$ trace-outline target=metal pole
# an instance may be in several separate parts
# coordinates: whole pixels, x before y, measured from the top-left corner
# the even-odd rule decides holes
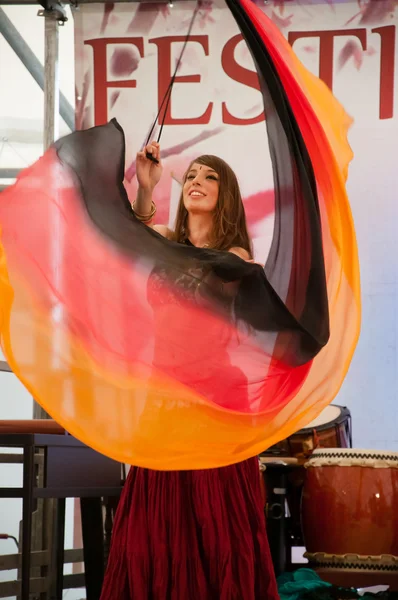
[[[13,179],[17,177],[21,170],[22,169],[16,168],[11,168],[5,167],[7,168],[0,168],[0,178],[3,179]]]
[[[45,152],[58,137],[59,125],[59,99],[60,95],[59,86],[59,14],[57,10],[44,10],[39,12],[39,16],[44,16],[45,20],[45,49],[44,92],[44,138],[43,140],[44,150]],[[46,419],[50,416],[44,411],[42,407],[35,402],[33,409],[33,417],[36,419]],[[56,222],[51,225],[56,227]],[[60,240],[56,240],[57,245]]]
[[[54,2],[53,4],[48,3],[48,9],[39,11],[39,15],[45,17],[45,59],[44,102],[44,140],[43,138],[44,152],[48,149],[58,137],[59,125],[59,100],[60,96],[59,83],[59,23],[66,19],[63,9],[58,3]],[[62,246],[63,240],[58,221],[55,218],[51,225],[54,231],[54,248],[51,249],[51,254],[54,262],[59,284],[62,278],[62,273],[57,267]],[[48,419],[49,415],[35,402],[33,408],[33,417],[36,419]],[[55,348],[63,343],[61,331],[55,331],[53,342]]]
[[[59,131],[59,120],[58,116],[59,110],[59,98],[60,94],[59,85],[59,59],[58,55],[59,45],[59,26],[57,16],[52,12],[44,12],[45,22],[45,69],[44,92],[44,150],[45,152],[58,137]]]
[[[0,8],[0,32],[19,58],[40,87],[44,92],[45,80],[44,69],[42,65],[1,7]],[[75,123],[74,110],[71,105],[61,92],[59,102],[59,108],[61,116],[72,131],[75,129]]]

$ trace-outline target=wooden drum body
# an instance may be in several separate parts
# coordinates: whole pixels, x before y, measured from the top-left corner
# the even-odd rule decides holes
[[[398,453],[367,450],[347,449],[319,449],[314,451],[306,466],[306,476],[302,500],[302,524],[307,556],[312,567],[323,571],[340,571],[368,573],[380,573],[389,581],[390,577],[398,578]]]

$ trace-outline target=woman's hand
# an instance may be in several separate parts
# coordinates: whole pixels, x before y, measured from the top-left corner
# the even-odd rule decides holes
[[[155,187],[158,183],[161,177],[163,168],[160,159],[160,146],[157,142],[153,142],[144,148],[142,152],[137,153],[136,162],[136,174],[138,183],[141,188],[146,191],[152,192]],[[158,162],[154,162],[146,157],[147,153],[151,154]]]

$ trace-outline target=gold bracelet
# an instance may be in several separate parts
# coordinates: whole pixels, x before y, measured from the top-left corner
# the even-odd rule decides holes
[[[146,222],[151,220],[155,214],[157,209],[156,205],[152,200],[151,205],[151,210],[149,214],[148,215],[144,215],[137,213],[134,207],[135,202],[133,202],[132,207],[132,209],[136,217],[139,221]]]

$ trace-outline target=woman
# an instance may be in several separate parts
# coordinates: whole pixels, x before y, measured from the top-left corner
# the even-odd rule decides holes
[[[278,596],[266,533],[264,511],[257,457],[235,465],[216,469],[172,472],[154,471],[131,467],[115,517],[112,544],[101,600],[275,600]],[[163,225],[153,225],[153,229],[168,239],[193,246],[231,252],[248,261],[252,261],[252,253],[239,186],[235,174],[225,162],[215,156],[201,156],[192,163],[186,172],[174,231]],[[162,174],[159,144],[153,143],[137,155],[137,176],[139,188],[133,209],[138,219],[150,226],[156,210],[151,196]],[[244,388],[243,374],[238,368],[229,384],[235,391]],[[223,296],[230,300],[233,295],[233,283],[222,287]],[[181,356],[181,380],[187,369]],[[156,299],[150,292],[150,298],[156,312]]]

